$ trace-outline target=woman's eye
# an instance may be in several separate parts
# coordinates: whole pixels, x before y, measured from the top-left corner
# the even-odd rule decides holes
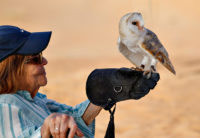
[[[137,22],[132,22],[132,25],[137,25]]]

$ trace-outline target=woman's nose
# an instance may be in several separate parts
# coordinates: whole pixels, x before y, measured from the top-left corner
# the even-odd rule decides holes
[[[44,56],[43,58],[42,65],[46,65],[48,62],[46,58]]]

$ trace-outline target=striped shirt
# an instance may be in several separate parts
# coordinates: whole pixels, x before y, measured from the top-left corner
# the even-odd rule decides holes
[[[48,117],[51,113],[55,112],[60,113],[64,113],[74,117],[75,120],[79,128],[83,133],[85,137],[90,138],[94,138],[95,122],[94,120],[90,125],[87,126],[81,117],[86,109],[89,103],[89,101],[87,100],[74,107],[69,106],[64,104],[61,104],[49,99],[47,99],[46,95],[42,94],[38,92],[36,96],[33,99],[28,91],[18,91],[17,93],[13,94],[1,94],[0,97],[0,138],[41,138],[41,127],[46,117]]]

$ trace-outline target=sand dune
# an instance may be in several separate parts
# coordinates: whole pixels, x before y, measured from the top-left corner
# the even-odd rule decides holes
[[[99,1],[95,0],[80,1],[70,0],[66,0],[55,1],[51,0],[33,1],[22,0],[18,1],[6,0],[8,1],[1,1],[0,8],[0,25],[9,24],[19,26],[30,31],[39,31],[52,30],[53,34],[48,48],[44,53],[49,61],[48,65],[46,66],[48,79],[48,85],[40,90],[51,98],[63,103],[74,105],[86,99],[85,88],[85,84],[87,77],[92,70],[96,68],[131,67],[132,65],[119,53],[116,45],[118,34],[118,23],[121,16],[128,12],[139,11],[143,14],[146,26],[157,34],[161,41],[168,51],[171,59],[178,75],[174,76],[162,66],[158,64],[158,70],[161,76],[161,78],[156,88],[148,95],[142,99],[137,101],[131,100],[119,103],[117,107],[116,115],[115,119],[116,123],[116,138],[196,138],[200,137],[200,106],[199,102],[200,96],[200,44],[199,40],[200,26],[200,18],[199,0],[193,0],[189,1],[185,0],[168,1],[160,0],[104,0]],[[102,111],[97,118],[96,125],[96,138],[101,138],[104,136],[109,116],[108,112]]]

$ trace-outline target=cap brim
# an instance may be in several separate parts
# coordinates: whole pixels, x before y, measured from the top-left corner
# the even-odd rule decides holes
[[[31,33],[28,38],[23,45],[23,46],[16,51],[16,54],[26,55],[30,55],[39,53],[43,51],[48,45],[51,35],[52,32],[33,32],[35,33]]]

